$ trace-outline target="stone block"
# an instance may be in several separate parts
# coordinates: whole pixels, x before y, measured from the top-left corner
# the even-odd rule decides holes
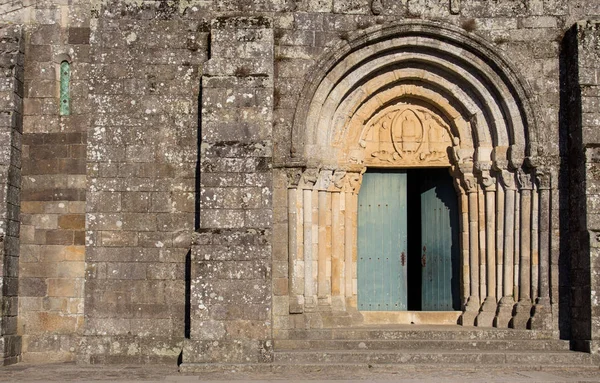
[[[69,214],[67,215],[63,215],[58,217],[58,226],[60,229],[73,230],[85,230],[85,214]]]
[[[74,27],[68,28],[68,44],[89,44],[90,40],[90,28]]]
[[[41,297],[46,296],[48,287],[45,279],[41,278],[24,278],[19,278],[19,294],[24,297]]]
[[[184,343],[184,348],[183,352],[186,363],[208,363],[212,362],[229,363],[263,363],[272,360],[272,348],[271,341],[255,340],[221,340],[216,342],[211,340],[186,340]]]

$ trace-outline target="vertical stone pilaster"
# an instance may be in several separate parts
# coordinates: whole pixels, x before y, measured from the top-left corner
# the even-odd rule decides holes
[[[266,185],[261,188],[244,189],[242,202],[209,208],[210,199],[202,199],[200,207],[200,232],[196,235],[206,243],[194,247],[192,254],[190,298],[191,312],[190,339],[185,340],[182,369],[201,363],[263,363],[272,361],[273,322],[282,323],[289,317],[289,294],[274,294],[272,273],[284,280],[289,273],[289,261],[274,262],[273,247],[273,233],[285,236],[284,224],[273,222],[273,189],[272,151],[274,58],[272,19],[260,16],[253,17],[233,16],[213,19],[211,23],[211,58],[204,67],[202,94],[202,148],[216,146],[220,148],[209,157],[204,149],[201,155],[202,173],[201,182],[205,182],[211,173],[228,180],[228,188],[217,190],[228,200],[233,200],[240,187],[247,187],[247,179],[263,179]],[[312,190],[306,186],[315,181],[303,179],[301,187],[304,199],[304,219],[307,213],[312,214]],[[239,97],[227,96],[243,88]],[[309,214],[309,228],[313,220]],[[245,129],[239,129],[242,121]]]
[[[21,25],[0,25],[0,36],[2,43],[0,54],[0,68],[3,78],[0,79],[0,155],[0,300],[1,307],[0,326],[0,364],[5,365],[17,363],[21,360],[21,338],[17,330],[18,301],[19,291],[20,220],[21,158],[21,147],[23,128],[23,88],[24,42]]]

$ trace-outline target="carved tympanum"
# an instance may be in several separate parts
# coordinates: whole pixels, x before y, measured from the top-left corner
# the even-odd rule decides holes
[[[382,165],[389,164],[425,166],[449,164],[448,148],[453,146],[453,139],[448,126],[440,117],[423,108],[407,106],[392,111],[373,121],[365,130],[361,139],[361,145],[365,150],[364,162],[368,165]]]

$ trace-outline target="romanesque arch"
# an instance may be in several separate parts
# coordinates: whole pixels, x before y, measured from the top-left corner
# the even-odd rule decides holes
[[[308,79],[296,112],[292,136],[292,159],[304,167],[291,172],[288,192],[289,228],[290,312],[295,313],[324,304],[341,310],[355,303],[356,253],[356,205],[362,175],[368,167],[386,168],[449,167],[453,175],[460,205],[461,290],[463,303],[462,324],[505,327],[547,327],[550,323],[550,171],[537,166],[537,122],[528,89],[507,60],[483,40],[456,28],[437,23],[409,22],[366,31],[337,47],[319,63]]]

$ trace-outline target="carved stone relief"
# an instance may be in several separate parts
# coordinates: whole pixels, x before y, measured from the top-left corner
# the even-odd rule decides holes
[[[391,111],[376,119],[366,127],[361,138],[360,144],[364,151],[364,164],[371,165],[426,166],[444,166],[449,165],[448,148],[453,146],[454,142],[448,126],[440,117],[423,108],[406,105]]]
[[[371,5],[371,9],[373,14],[376,15],[380,15],[383,11],[384,10],[383,5],[383,0],[372,0]]]

